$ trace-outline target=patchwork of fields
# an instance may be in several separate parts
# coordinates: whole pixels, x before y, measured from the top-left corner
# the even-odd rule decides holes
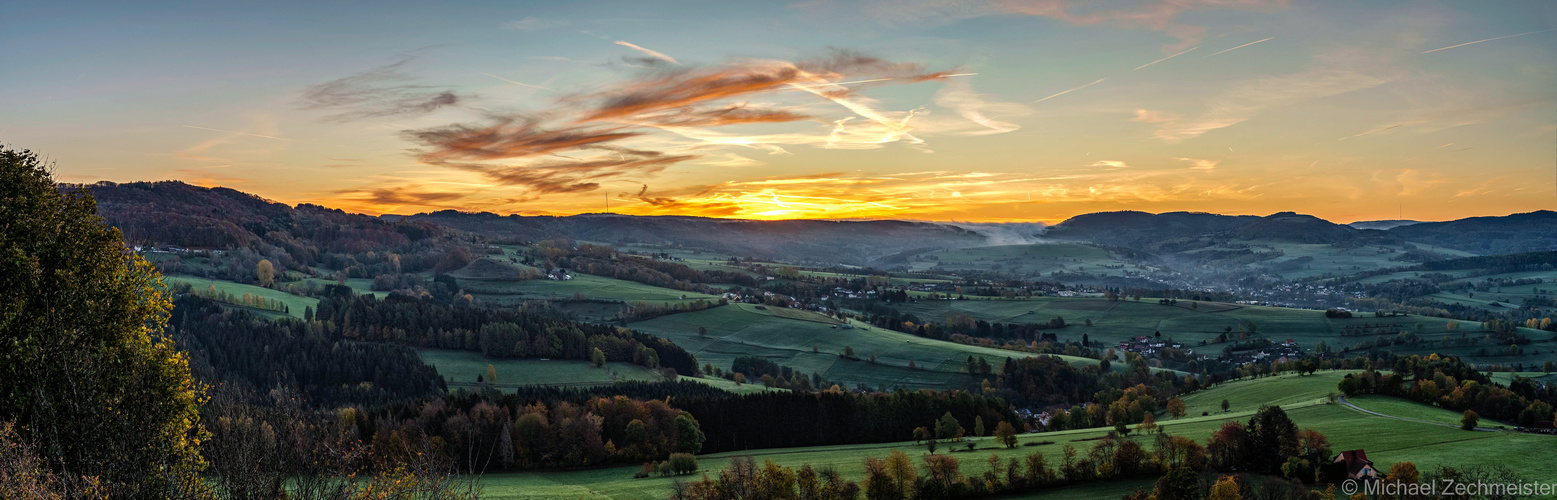
[[[700,363],[709,363],[727,370],[736,356],[755,355],[791,367],[805,374],[820,373],[830,380],[848,385],[864,384],[870,387],[948,388],[972,385],[972,379],[960,374],[969,356],[984,357],[994,363],[1007,357],[1022,357],[1021,353],[927,339],[857,323],[851,328],[841,328],[842,321],[815,312],[741,304],[731,304],[699,312],[670,315],[630,324],[630,328],[670,339],[694,354]],[[858,359],[847,359],[840,356],[845,347],[852,347]],[[1076,364],[1096,364],[1096,360],[1084,358],[1066,358]],[[699,335],[699,326],[707,329],[707,336]],[[876,356],[875,364],[867,361],[872,354]]]

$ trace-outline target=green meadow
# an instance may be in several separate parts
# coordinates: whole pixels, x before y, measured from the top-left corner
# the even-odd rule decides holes
[[[497,381],[485,380],[481,384],[490,385],[505,392],[512,392],[517,386],[544,385],[567,387],[596,386],[628,381],[660,381],[662,377],[649,368],[622,362],[608,362],[602,367],[596,367],[584,360],[500,359],[486,358],[479,352],[436,349],[419,349],[418,353],[426,364],[434,367],[445,379],[451,389],[458,387],[478,387],[477,377],[486,378],[489,364],[497,373]]]
[[[225,281],[186,276],[163,276],[163,281],[168,284],[177,283],[186,283],[197,289],[207,289],[212,286],[218,291],[240,297],[246,294],[280,302],[286,305],[289,311],[287,315],[302,319],[306,308],[317,307],[318,299],[299,296],[268,288]],[[281,315],[282,313],[267,310],[249,309],[262,315],[269,316]]]
[[[1334,450],[1364,449],[1383,471],[1395,462],[1410,461],[1425,471],[1438,466],[1463,466],[1475,463],[1500,463],[1508,466],[1525,479],[1542,479],[1557,476],[1557,437],[1508,432],[1469,432],[1437,425],[1374,416],[1336,404],[1326,404],[1324,398],[1339,377],[1339,372],[1305,377],[1276,377],[1228,382],[1185,398],[1206,401],[1230,400],[1234,406],[1230,413],[1158,420],[1165,433],[1190,437],[1204,444],[1214,430],[1227,421],[1245,421],[1258,409],[1258,396],[1298,392],[1287,399],[1303,399],[1282,405],[1299,428],[1314,429],[1326,434]],[[665,498],[674,479],[657,477],[632,479],[638,465],[569,471],[493,474],[482,476],[484,498],[501,499],[580,498],[606,499]],[[911,442],[762,450],[700,455],[700,470],[712,474],[725,467],[732,457],[744,455],[794,468],[807,464],[817,468],[832,467],[849,479],[859,481],[863,476],[863,459],[884,456],[896,448],[916,457],[925,455],[925,447]],[[979,475],[987,469],[986,460],[992,453],[1005,461],[1035,452],[1043,453],[1051,466],[1062,461],[1062,449],[1068,444],[1085,453],[1109,429],[1083,429],[1019,435],[1022,446],[1012,449],[1001,448],[989,438],[973,438],[977,451],[950,453],[961,461],[964,475]],[[1151,480],[1120,480],[1068,487],[1032,495],[1044,499],[1115,498],[1139,488],[1150,490]],[[1454,412],[1428,407],[1413,408],[1413,418],[1436,421],[1459,416]],[[1401,407],[1396,402],[1368,401],[1372,404],[1392,411]],[[1153,437],[1129,437],[1151,449]],[[1516,461],[1499,458],[1515,456],[1527,458]],[[948,453],[944,445],[938,453]]]

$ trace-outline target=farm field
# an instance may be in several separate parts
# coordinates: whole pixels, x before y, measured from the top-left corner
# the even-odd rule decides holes
[[[630,328],[670,339],[696,356],[700,364],[708,363],[728,370],[736,356],[754,355],[791,367],[805,374],[818,373],[830,380],[851,387],[861,383],[870,387],[953,388],[971,384],[973,380],[959,373],[969,356],[982,356],[994,363],[1006,357],[1022,357],[1026,354],[927,339],[860,324],[848,329],[839,327],[841,321],[815,312],[741,304],[731,304],[698,312],[670,315],[630,324]],[[851,360],[838,356],[847,347],[852,347],[859,359]],[[1093,364],[1098,361],[1084,358],[1068,358],[1076,364]],[[698,335],[699,326],[707,329],[707,337]],[[870,355],[878,356],[875,364],[867,361]],[[907,368],[910,361],[916,365],[914,369]]]
[[[498,377],[496,382],[485,381],[498,389],[510,393],[517,387],[531,385],[545,385],[565,387],[576,387],[606,385],[619,381],[659,381],[663,378],[650,369],[629,363],[617,362],[606,363],[604,367],[598,368],[585,361],[570,360],[498,359],[487,358],[476,352],[467,351],[432,349],[418,349],[418,353],[426,364],[434,367],[446,380],[451,390],[458,387],[477,388],[477,376],[486,377],[488,364],[492,365],[496,370]]]
[[[1424,471],[1443,465],[1464,465],[1467,457],[1524,456],[1529,460],[1499,461],[1526,479],[1550,478],[1557,472],[1557,437],[1507,432],[1468,432],[1441,426],[1373,416],[1339,405],[1306,400],[1283,405],[1299,428],[1311,428],[1326,434],[1335,450],[1364,449],[1383,471],[1397,461],[1411,461]],[[502,499],[563,498],[664,498],[668,492],[672,478],[631,479],[638,465],[578,471],[496,474],[483,476],[484,497]],[[864,458],[884,456],[894,449],[902,449],[914,457],[924,456],[924,448],[911,442],[746,451],[699,456],[700,470],[713,474],[725,467],[732,456],[747,455],[793,468],[807,463],[817,468],[833,467],[850,480],[862,479]],[[953,453],[962,463],[963,475],[978,475],[986,469],[984,461],[992,452],[1005,460],[1040,451],[1051,465],[1060,463],[1063,446],[1069,444],[1084,452],[1094,439],[1108,433],[1106,428],[1019,435],[1019,441],[1051,443],[1008,450],[985,438],[973,438],[980,448],[974,453]],[[1295,381],[1278,378],[1266,378],[1229,382],[1194,395],[1202,400],[1248,400],[1250,395],[1295,390],[1308,394],[1324,394],[1337,376],[1320,375]],[[1226,421],[1246,421],[1257,408],[1235,406],[1232,412],[1222,415],[1158,420],[1166,433],[1191,437],[1204,444],[1214,430]],[[1029,498],[1115,498],[1138,488],[1149,489],[1150,481],[1130,480],[1104,482],[1040,493]],[[1153,438],[1131,437],[1149,449]]]
[[[305,308],[317,308],[318,299],[295,295],[272,289],[251,285],[187,276],[164,276],[162,280],[166,283],[186,283],[197,289],[206,289],[213,286],[219,291],[224,292],[240,297],[245,294],[262,297],[268,300],[279,301],[287,306],[289,312],[285,314],[300,319],[304,317]],[[274,311],[249,309],[260,314],[268,316],[284,314]]]

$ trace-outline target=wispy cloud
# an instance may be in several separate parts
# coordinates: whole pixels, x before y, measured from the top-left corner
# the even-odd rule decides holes
[[[1286,0],[1149,0],[1135,4],[1128,8],[1110,9],[1111,3],[1079,0],[999,0],[994,3],[997,9],[1005,12],[1047,17],[1060,20],[1077,26],[1104,25],[1153,30],[1175,38],[1179,41],[1165,47],[1165,52],[1179,52],[1196,45],[1205,38],[1206,27],[1179,23],[1181,14],[1191,10],[1233,7],[1251,9],[1263,9],[1285,7]]]
[[[296,142],[300,142],[293,139],[289,139],[275,136],[258,134],[236,131],[189,125],[181,125],[182,127],[201,130],[214,131],[245,136],[262,138],[285,141]]]
[[[1123,161],[1113,160],[1100,160],[1089,165],[1095,167],[1120,168],[1127,168],[1130,166]]]
[[[414,150],[420,162],[478,174],[495,185],[516,187],[534,195],[591,191],[610,181],[639,182],[679,163],[697,160],[699,164],[727,166],[755,165],[761,162],[718,150],[733,146],[783,153],[786,145],[805,145],[841,149],[868,149],[899,141],[923,147],[923,140],[911,134],[920,128],[911,121],[920,110],[888,111],[863,94],[876,86],[948,81],[949,89],[937,94],[937,103],[955,110],[972,125],[958,129],[940,121],[927,124],[932,131],[969,134],[1006,132],[1017,127],[984,115],[991,110],[1004,114],[1019,111],[1002,104],[986,102],[970,89],[947,78],[971,74],[929,70],[920,64],[888,61],[848,51],[835,51],[825,56],[795,62],[761,59],[739,59],[713,65],[651,67],[597,90],[560,96],[553,106],[527,114],[491,114],[486,122],[453,124],[404,132],[419,147]],[[801,128],[797,131],[756,134],[724,131],[732,125]],[[821,103],[836,105],[832,113]]]
[[[1170,113],[1165,113],[1143,109],[1135,109],[1135,117],[1131,118],[1130,121],[1148,123],[1166,123],[1173,122],[1179,119],[1178,115]]]
[[[1528,32],[1484,39],[1429,50],[1422,52],[1424,54],[1461,47],[1492,41],[1518,37],[1541,33],[1551,32],[1557,29],[1557,28],[1548,29]]]
[[[547,87],[536,85],[528,84],[512,80],[488,73],[482,73],[480,74],[518,86],[555,92],[555,90]]]
[[[502,24],[504,28],[521,31],[535,31],[555,27],[568,25],[567,21],[558,19],[540,18],[528,16],[524,18]]]
[[[1154,135],[1167,143],[1177,143],[1200,136],[1211,131],[1239,124],[1269,109],[1379,86],[1397,77],[1400,72],[1385,62],[1358,51],[1347,50],[1324,55],[1315,59],[1307,70],[1280,76],[1265,76],[1237,83],[1209,100],[1207,109],[1194,117],[1161,122]]]
[[[1177,160],[1191,162],[1191,169],[1202,170],[1211,170],[1216,168],[1220,161],[1182,157],[1181,158],[1177,158]]]
[[[660,52],[631,43],[625,41],[617,40],[614,43],[640,52],[652,58],[675,64],[681,64],[677,60],[670,56]]]
[[[305,109],[333,109],[341,111],[327,119],[338,121],[406,115],[426,114],[441,108],[458,104],[462,97],[452,91],[411,83],[414,79],[402,71],[411,59],[403,58],[395,62],[369,69],[353,75],[303,89],[301,98]]]

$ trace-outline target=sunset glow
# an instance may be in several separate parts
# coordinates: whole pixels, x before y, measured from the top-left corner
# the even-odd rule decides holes
[[[372,214],[457,210],[556,215],[603,212],[748,218],[888,218],[978,221],[1058,221],[1077,214],[1109,210],[1192,210],[1251,215],[1296,210],[1338,221],[1404,218],[1435,220],[1552,208],[1557,64],[1557,3],[1289,3],[1281,0],[1093,2],[1033,0],[864,2],[815,0],[786,5],[763,3],[654,7],[642,3],[433,6],[406,3],[362,21],[354,8],[305,4],[258,13],[214,4],[136,11],[116,3],[79,10],[56,4],[6,7],[19,28],[0,35],[16,47],[42,38],[61,42],[36,51],[13,51],[3,56],[8,76],[0,85],[0,140],[52,155],[65,182],[180,180],[198,185],[230,187],[287,203],[312,203]]]

